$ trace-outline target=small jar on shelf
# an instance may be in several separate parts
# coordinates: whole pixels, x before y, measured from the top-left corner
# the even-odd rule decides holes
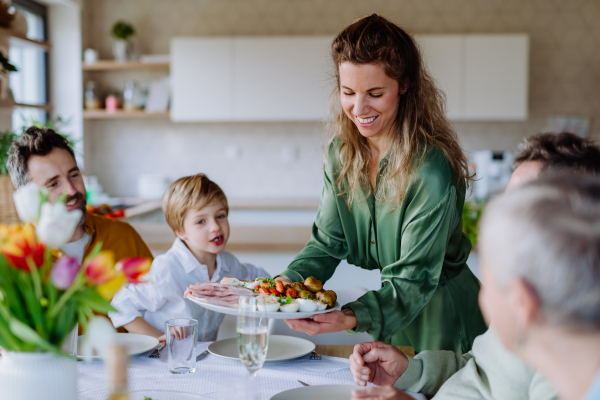
[[[95,81],[86,81],[86,88],[84,97],[85,99],[85,110],[96,110],[101,108],[101,103],[99,98],[96,92]]]

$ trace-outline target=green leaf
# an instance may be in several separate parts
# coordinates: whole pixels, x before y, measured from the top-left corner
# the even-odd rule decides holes
[[[14,335],[22,340],[27,343],[35,344],[35,345],[43,350],[54,353],[58,355],[63,355],[59,349],[46,341],[35,331],[30,327],[22,322],[18,320],[13,318],[10,322],[9,326],[11,331]]]
[[[117,311],[114,307],[113,308],[107,300],[106,300],[99,294],[96,291],[93,287],[91,287],[77,293],[77,299],[88,306],[88,307],[97,312],[106,314],[109,312]]]

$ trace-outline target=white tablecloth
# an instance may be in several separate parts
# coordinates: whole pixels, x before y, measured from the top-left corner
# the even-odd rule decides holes
[[[196,363],[196,372],[192,374],[176,375],[167,373],[166,350],[161,352],[161,359],[152,359],[144,355],[131,358],[129,365],[128,380],[130,390],[173,390],[198,394],[210,399],[225,399],[244,398],[233,395],[236,391],[244,389],[240,387],[249,373],[241,363],[227,360],[210,354],[203,360]],[[312,361],[306,357],[282,363],[266,363],[257,375],[256,380],[261,400],[268,400],[277,393],[301,386],[298,379],[312,385],[339,384],[354,385],[347,359],[323,356],[321,361]],[[78,362],[78,384],[79,400],[106,400],[106,377],[103,362]],[[210,343],[198,343],[197,354],[204,352]]]

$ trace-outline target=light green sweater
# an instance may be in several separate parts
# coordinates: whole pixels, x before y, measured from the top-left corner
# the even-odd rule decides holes
[[[448,351],[424,351],[418,354],[414,359],[409,357],[409,366],[403,375],[398,379],[395,386],[404,390],[423,393],[428,397],[435,396],[434,400],[469,399],[502,400],[554,400],[559,399],[555,392],[541,376],[504,348],[491,327],[487,332],[475,339],[472,350],[468,353],[461,355]]]

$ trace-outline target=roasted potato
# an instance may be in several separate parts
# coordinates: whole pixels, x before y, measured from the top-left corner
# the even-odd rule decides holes
[[[307,290],[303,282],[295,282],[291,284],[292,289],[293,288],[299,293],[304,290]]]
[[[323,289],[323,285],[321,281],[313,277],[309,277],[304,281],[304,285],[305,285],[307,289],[314,293],[321,291]]]
[[[336,301],[336,294],[332,291],[320,291],[316,293],[316,298],[322,302],[322,303],[327,304],[328,308],[333,307]]]
[[[298,294],[298,298],[303,299],[307,299],[305,298],[311,299],[315,299],[315,296],[311,291],[307,290],[301,290]]]

